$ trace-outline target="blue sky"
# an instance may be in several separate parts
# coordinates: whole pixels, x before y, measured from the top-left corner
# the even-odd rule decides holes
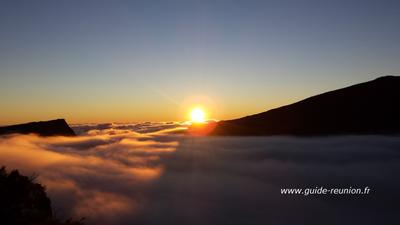
[[[213,102],[212,104],[194,100],[191,104],[204,105],[209,108],[211,118],[227,119],[255,113],[292,102],[311,95],[389,74],[400,74],[400,3],[396,1],[233,1],[1,1],[0,7],[0,100],[3,106],[0,115],[0,124],[64,117],[73,122],[104,122],[184,120],[187,113],[184,102],[196,96],[205,96]]]

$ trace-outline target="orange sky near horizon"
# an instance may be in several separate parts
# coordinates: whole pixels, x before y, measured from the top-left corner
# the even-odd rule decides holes
[[[289,91],[284,95],[285,90],[265,95],[255,92],[243,96],[233,95],[229,98],[220,98],[213,96],[208,96],[201,94],[181,98],[177,100],[170,97],[160,96],[156,99],[151,99],[149,95],[147,99],[121,98],[117,101],[112,98],[92,99],[87,99],[83,96],[79,101],[68,101],[65,96],[58,96],[56,100],[51,96],[44,96],[40,99],[35,99],[31,97],[27,96],[28,100],[10,99],[10,102],[3,102],[4,105],[8,105],[7,110],[0,110],[0,125],[6,125],[22,123],[34,121],[44,121],[58,118],[62,118],[66,119],[68,123],[102,123],[115,122],[119,123],[142,122],[150,121],[155,122],[180,121],[190,121],[190,111],[196,107],[202,107],[206,112],[208,119],[224,120],[238,118],[249,115],[254,114],[285,105],[290,104],[302,99],[318,93],[323,92],[322,88],[315,88],[315,90],[310,89],[308,94],[305,90],[303,95],[297,95],[297,97],[291,97]]]
[[[196,107],[201,107],[206,111],[207,119],[223,120],[237,118],[257,113],[291,103],[301,99],[290,98],[273,101],[266,96],[264,102],[261,96],[250,98],[247,102],[245,99],[237,98],[224,101],[216,98],[203,95],[192,95],[178,102],[160,98],[159,102],[147,101],[143,101],[135,104],[136,100],[132,98],[131,103],[126,103],[122,101],[112,101],[112,99],[102,99],[84,102],[52,101],[50,96],[42,101],[31,101],[15,103],[9,102],[7,110],[0,111],[0,125],[6,125],[36,121],[42,121],[60,118],[64,118],[70,123],[98,123],[115,122],[122,123],[151,121],[156,122],[179,121],[190,121],[190,111]],[[140,107],[135,107],[135,105],[140,105]]]
[[[193,106],[183,109],[173,104],[165,104],[152,107],[136,109],[133,104],[127,105],[116,105],[112,103],[108,105],[89,105],[72,109],[55,105],[47,108],[39,107],[16,107],[10,110],[0,112],[0,125],[5,125],[29,122],[34,121],[42,121],[60,118],[64,118],[70,123],[95,123],[116,122],[120,123],[129,122],[144,122],[149,121],[156,122],[179,121],[186,121],[190,120],[190,110],[197,106],[201,106],[207,112],[207,119],[215,119],[219,120],[236,118],[264,111],[276,107],[277,105],[260,104],[258,108],[245,103],[239,103],[235,106],[232,106],[227,109],[213,109],[205,104],[199,103],[194,103]],[[226,111],[231,109],[231,112]]]

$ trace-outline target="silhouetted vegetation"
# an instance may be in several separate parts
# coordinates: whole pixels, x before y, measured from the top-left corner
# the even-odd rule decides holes
[[[63,221],[54,217],[51,206],[51,202],[46,193],[44,187],[40,184],[35,182],[35,176],[29,177],[21,175],[18,170],[14,170],[8,173],[4,167],[0,167],[0,224],[5,225],[83,225],[83,219],[76,221],[70,219]]]

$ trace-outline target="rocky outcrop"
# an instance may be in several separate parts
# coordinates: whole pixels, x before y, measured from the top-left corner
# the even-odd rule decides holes
[[[0,135],[16,133],[25,134],[31,134],[29,133],[37,134],[41,136],[75,136],[74,132],[69,126],[64,119],[56,119],[56,120],[33,122],[22,124],[8,126],[0,127]]]

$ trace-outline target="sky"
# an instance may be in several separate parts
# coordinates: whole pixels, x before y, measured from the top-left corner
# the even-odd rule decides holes
[[[300,100],[306,97],[390,74],[400,75],[400,25],[400,3],[396,1],[301,1],[297,0],[261,1],[205,1],[26,1],[0,1],[0,124],[8,124],[65,117],[69,123],[97,122],[186,121],[189,108],[196,105],[203,105],[211,119],[230,119],[256,113]]]

